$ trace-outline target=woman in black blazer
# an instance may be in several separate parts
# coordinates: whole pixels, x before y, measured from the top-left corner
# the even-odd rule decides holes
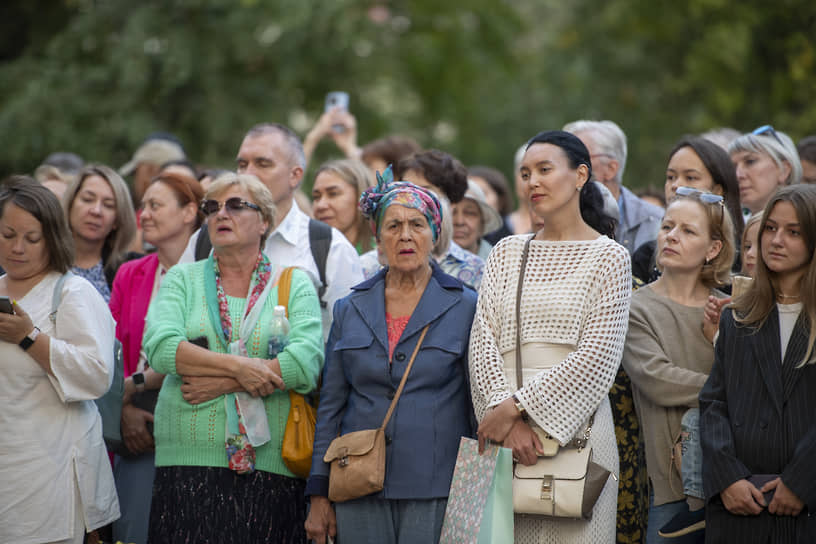
[[[706,542],[795,543],[816,542],[816,442],[816,354],[814,350],[816,331],[816,186],[796,185],[780,189],[766,206],[760,228],[757,263],[752,287],[733,301],[733,308],[723,313],[712,372],[700,395],[704,482],[707,500]]]

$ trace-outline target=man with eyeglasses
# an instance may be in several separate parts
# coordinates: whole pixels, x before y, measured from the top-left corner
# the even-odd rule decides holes
[[[321,299],[324,341],[328,334],[332,319],[332,309],[336,301],[349,293],[352,286],[363,281],[362,270],[356,250],[338,230],[323,224],[317,225],[298,206],[294,199],[294,195],[302,180],[306,163],[301,141],[291,129],[280,124],[264,123],[252,127],[243,139],[236,158],[237,172],[255,175],[271,192],[277,208],[274,229],[267,239],[264,250],[273,263],[283,266],[297,266],[310,274]],[[192,236],[179,262],[193,262],[201,254],[200,232]],[[328,251],[313,251],[313,242],[328,245]],[[322,252],[325,262],[322,267],[316,262]],[[313,234],[316,227],[325,232],[325,236]],[[321,280],[321,267],[326,280]],[[310,237],[310,227],[314,230]]]
[[[639,198],[631,191],[621,184],[627,156],[627,143],[625,134],[617,124],[609,120],[598,121],[580,120],[566,124],[563,129],[576,135],[585,145],[589,151],[594,179],[604,184],[610,191],[618,203],[620,220],[616,230],[616,240],[626,248],[631,255],[642,244],[655,239],[663,214],[663,209]]]

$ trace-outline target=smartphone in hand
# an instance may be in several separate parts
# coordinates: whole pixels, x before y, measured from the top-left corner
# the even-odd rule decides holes
[[[324,112],[328,112],[335,108],[339,108],[345,111],[348,111],[349,101],[349,97],[348,93],[340,91],[329,92],[326,96]],[[345,126],[338,124],[332,125],[332,130],[337,133],[341,133],[346,130]]]
[[[0,296],[0,312],[8,314],[14,314],[13,305],[10,298],[6,296]]]

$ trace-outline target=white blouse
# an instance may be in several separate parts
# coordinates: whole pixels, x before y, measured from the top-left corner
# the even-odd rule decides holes
[[[28,543],[58,541],[72,537],[75,532],[76,509],[80,507],[87,530],[92,530],[119,518],[119,507],[109,459],[103,442],[101,420],[93,400],[104,394],[110,386],[113,374],[113,344],[115,325],[107,305],[93,286],[84,279],[74,276],[65,282],[55,324],[49,318],[54,287],[61,274],[52,272],[17,302],[50,340],[50,363],[54,376],[47,374],[40,365],[16,344],[0,341],[0,455],[0,542]]]
[[[567,345],[576,347],[562,362],[533,376],[517,394],[533,420],[563,445],[574,436],[607,395],[620,363],[627,326],[631,289],[630,257],[624,247],[602,236],[591,241],[533,241],[530,247],[521,304],[521,344],[534,343]],[[481,420],[487,409],[500,403],[516,391],[516,382],[511,383],[505,369],[504,355],[516,348],[516,297],[522,250],[528,235],[516,235],[501,240],[491,252],[481,286],[470,339],[470,360],[473,401],[477,419]]]

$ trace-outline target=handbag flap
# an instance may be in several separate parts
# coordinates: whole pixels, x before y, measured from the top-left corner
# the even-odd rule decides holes
[[[514,469],[514,476],[519,479],[541,479],[546,476],[551,476],[555,479],[562,480],[580,480],[586,476],[588,464],[592,457],[592,448],[585,448],[580,451],[575,448],[561,448],[556,456],[550,457],[539,457],[535,465],[526,466],[516,462]]]
[[[329,463],[335,460],[351,455],[359,456],[370,452],[374,447],[377,439],[377,435],[382,432],[380,429],[369,429],[349,433],[334,439],[330,444],[323,458],[324,462]]]

